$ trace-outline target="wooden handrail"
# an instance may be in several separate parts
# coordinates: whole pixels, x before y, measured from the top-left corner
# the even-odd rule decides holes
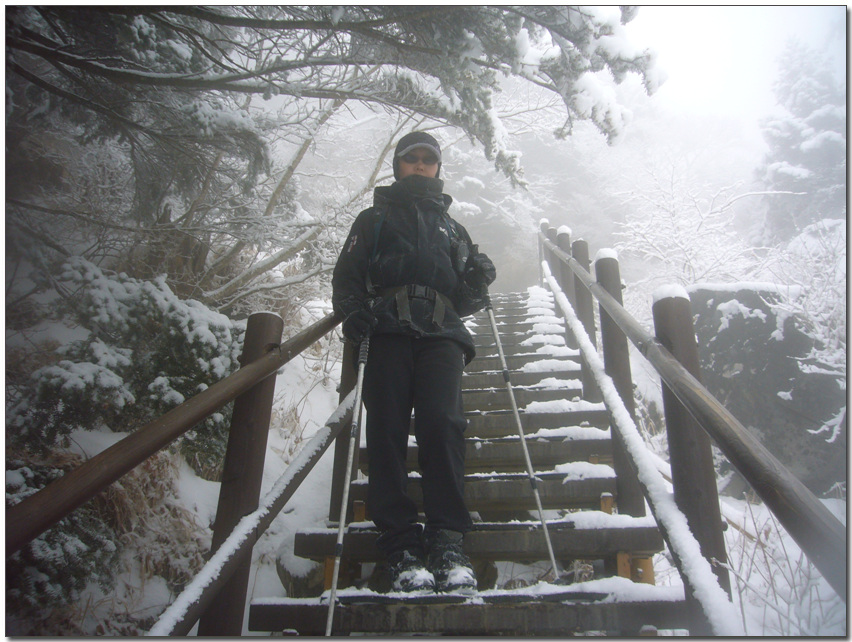
[[[279,345],[272,345],[263,357],[243,366],[237,371],[158,418],[146,424],[117,443],[88,460],[75,469],[19,503],[6,510],[6,553],[7,557],[151,456],[260,381],[271,375],[307,347],[332,330],[341,320],[334,314],[330,314]]]
[[[538,237],[548,254],[569,267],[646,359],[651,363],[668,387],[752,487],[842,599],[846,602],[846,528],[818,499],[815,495],[754,437],[744,428],[740,422],[610,295],[593,278],[579,263],[540,232]]]
[[[250,560],[253,546],[259,538],[268,528],[337,436],[344,432],[344,428],[350,426],[354,407],[354,392],[344,400],[322,428],[302,448],[278,481],[262,500],[256,510],[242,518],[202,570],[167,609],[148,633],[153,636],[186,636],[199,618],[210,606],[217,595],[246,559]],[[245,604],[245,593],[231,599],[239,599],[240,605]]]

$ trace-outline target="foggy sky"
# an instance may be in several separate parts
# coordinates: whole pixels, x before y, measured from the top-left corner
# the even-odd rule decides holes
[[[795,37],[812,48],[825,48],[835,60],[838,78],[846,82],[846,6],[642,6],[635,19],[625,27],[636,45],[655,49],[659,55],[659,65],[668,73],[668,78],[655,96],[656,100],[697,115],[736,116],[753,122],[769,113],[776,103],[771,86],[777,74],[777,59],[789,38]]]

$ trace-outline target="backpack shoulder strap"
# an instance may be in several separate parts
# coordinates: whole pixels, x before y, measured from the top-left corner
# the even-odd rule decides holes
[[[366,289],[371,296],[375,296],[376,290],[370,275],[370,269],[378,253],[378,242],[383,224],[388,212],[388,204],[380,206],[374,206],[374,219],[372,229],[373,234],[372,239],[372,246],[365,276],[366,284]]]
[[[388,208],[386,205],[381,207],[376,207],[375,220],[373,226],[373,245],[370,260],[371,264],[374,260],[378,251],[378,242],[383,223],[387,215]]]

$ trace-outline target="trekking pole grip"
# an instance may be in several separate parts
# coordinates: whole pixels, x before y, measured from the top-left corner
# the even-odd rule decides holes
[[[360,345],[357,363],[360,365],[362,364],[366,364],[369,350],[370,337],[366,336],[362,341]]]

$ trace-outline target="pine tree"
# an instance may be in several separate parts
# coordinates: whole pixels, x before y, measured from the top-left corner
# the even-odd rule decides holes
[[[67,293],[62,303],[53,307],[87,331],[85,337],[60,347],[52,362],[35,370],[30,377],[7,391],[7,444],[13,448],[44,454],[57,446],[67,444],[69,435],[76,430],[130,431],[159,416],[236,370],[244,327],[194,301],[181,301],[160,278],[154,281],[140,281],[123,274],[109,274],[83,259],[71,258],[56,279],[57,288]],[[198,474],[215,480],[224,456],[230,419],[230,405],[214,414],[180,440],[180,451]]]
[[[329,272],[337,240],[334,211],[350,202],[323,202],[307,217],[297,174],[303,160],[335,123],[364,108],[432,126],[448,126],[464,133],[514,185],[524,184],[519,153],[512,150],[501,112],[503,79],[510,76],[561,103],[562,122],[553,126],[558,136],[568,135],[577,121],[588,120],[610,141],[619,135],[627,118],[605,86],[635,74],[650,93],[659,84],[652,53],[629,45],[623,27],[636,11],[579,7],[237,6],[214,7],[11,7],[7,16],[7,153],[12,179],[6,230],[13,240],[12,257],[49,274],[52,260],[80,253],[95,263],[146,280],[165,273],[171,290],[231,314],[285,306],[288,289]]]
[[[766,196],[767,212],[765,226],[766,240],[790,240],[806,227],[823,219],[843,219],[846,215],[846,105],[845,90],[832,75],[831,66],[825,55],[793,40],[787,46],[779,60],[780,72],[774,88],[780,111],[780,115],[764,120],[764,136],[770,148],[758,173],[768,190],[784,193]]]

